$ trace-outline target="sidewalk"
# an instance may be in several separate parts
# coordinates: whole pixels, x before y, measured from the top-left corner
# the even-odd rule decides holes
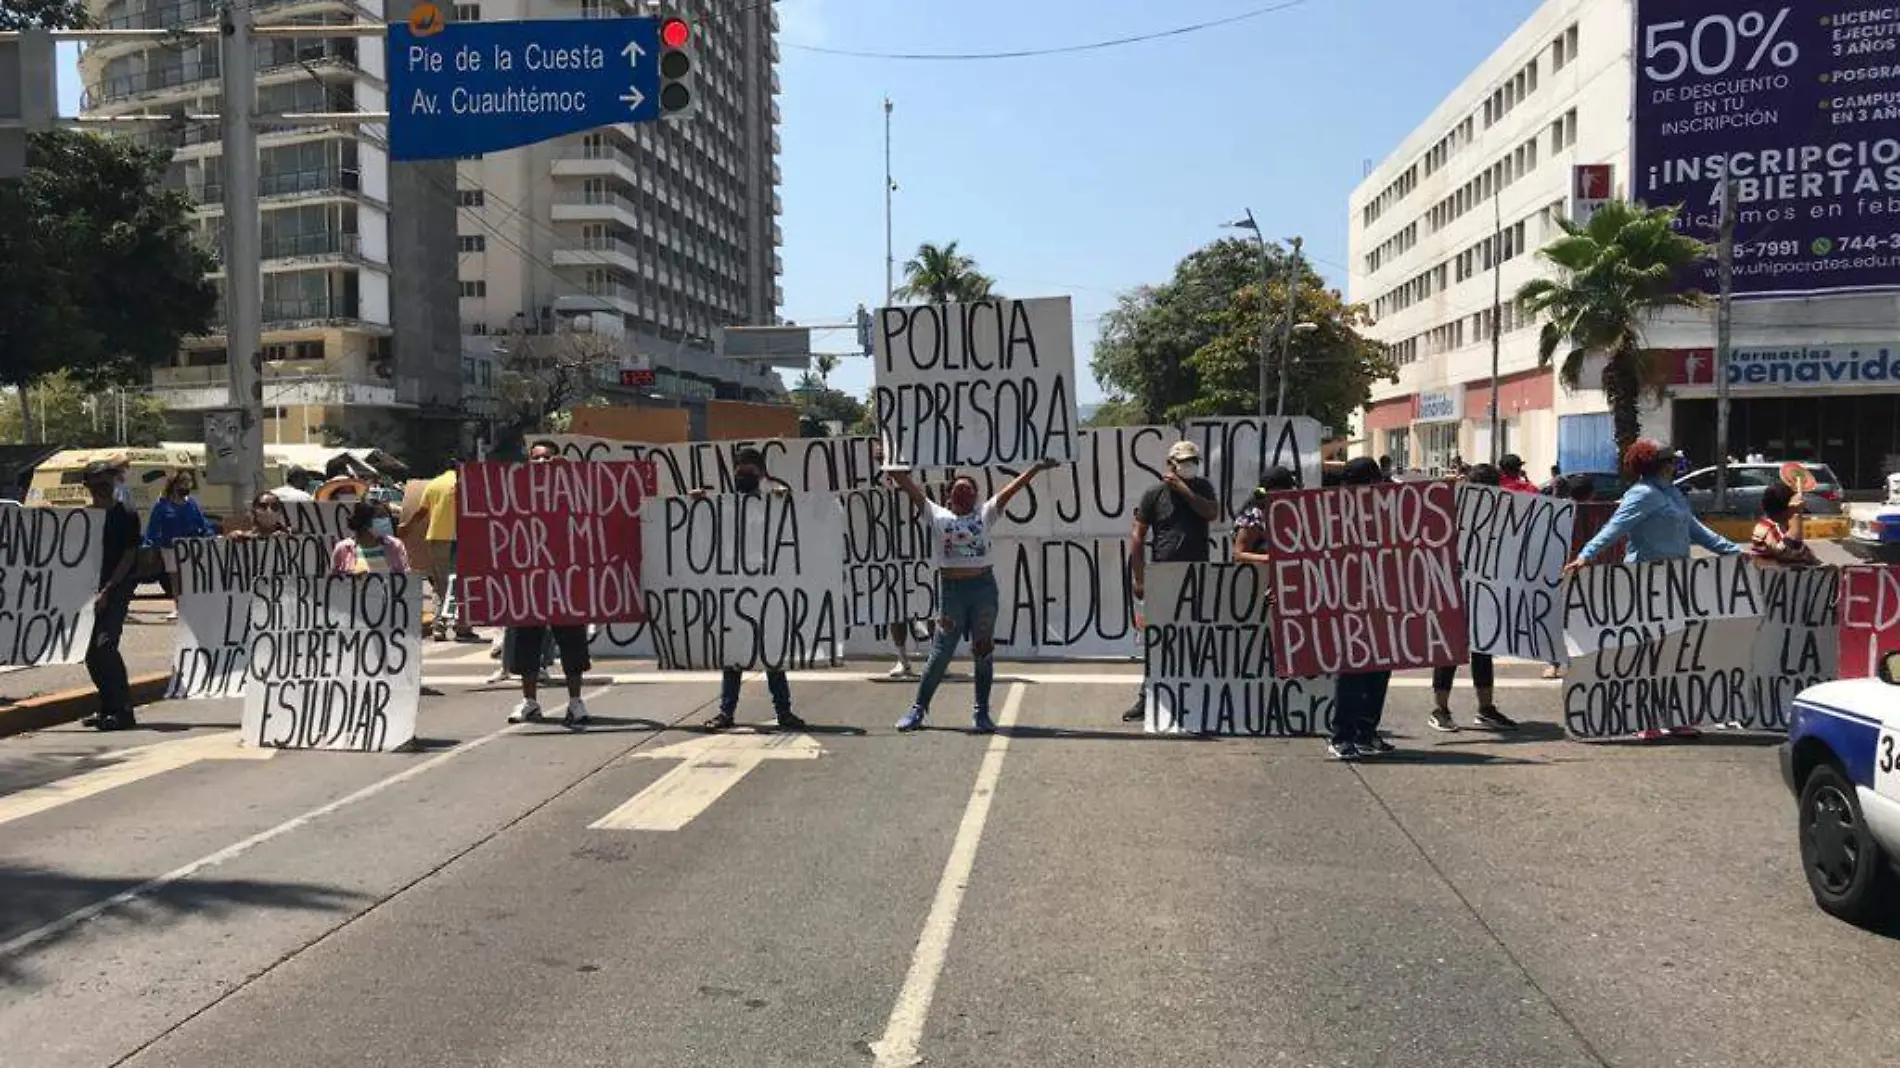
[[[174,610],[169,599],[135,600],[122,637],[121,647],[130,677],[166,671],[170,668],[176,641],[175,623],[165,622],[165,616]],[[0,708],[36,697],[92,686],[83,663],[28,668],[0,667]]]

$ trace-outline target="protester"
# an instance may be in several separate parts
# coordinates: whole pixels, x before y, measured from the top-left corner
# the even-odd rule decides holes
[[[1149,556],[1157,563],[1206,562],[1209,558],[1209,532],[1221,509],[1213,485],[1200,475],[1200,453],[1195,443],[1181,439],[1170,448],[1163,480],[1145,491],[1137,506],[1129,540],[1129,566],[1136,614],[1145,595],[1145,569]],[[1136,722],[1145,718],[1145,682],[1138,690],[1134,703],[1122,714],[1123,722]]]
[[[897,662],[887,673],[888,678],[896,680],[906,680],[917,678],[908,650],[908,642],[910,626],[908,622],[890,623],[889,636],[896,650]],[[875,467],[882,470],[885,454],[882,440],[873,438],[870,446],[872,461]],[[895,482],[887,475],[880,475],[879,482],[881,487],[895,488]]]
[[[452,619],[456,641],[480,641],[479,637],[467,622],[459,618],[452,594],[455,572],[458,495],[456,462],[452,457],[448,469],[426,484],[415,512],[403,518],[401,536],[408,537],[419,529],[424,532],[429,564],[428,578],[435,597],[435,613],[431,628],[433,639],[447,642]],[[555,451],[550,444],[545,451],[549,456]],[[544,447],[537,443],[536,451]]]
[[[377,502],[362,501],[354,505],[349,522],[350,536],[339,541],[332,551],[332,565],[335,572],[342,575],[375,573],[402,574],[408,571],[407,547],[394,534],[394,524],[387,505]]]
[[[153,508],[145,531],[144,544],[162,557],[163,569],[159,581],[168,597],[176,599],[178,587],[172,550],[178,539],[212,537],[214,532],[194,496],[196,485],[195,475],[188,471],[178,471],[167,480],[163,495]],[[166,622],[177,621],[175,609],[165,617]]]
[[[309,502],[314,499],[311,491],[316,483],[315,474],[300,466],[291,466],[286,473],[284,485],[273,491],[279,501],[287,503],[300,503]]]
[[[504,652],[504,667],[521,677],[522,700],[508,718],[510,723],[538,722],[544,718],[538,695],[544,655],[550,634],[558,651],[569,698],[562,723],[571,730],[581,730],[591,721],[582,694],[586,671],[592,668],[587,625],[577,624],[511,628],[503,642],[513,642],[512,658]],[[550,442],[538,442],[529,450],[529,462],[535,464],[558,462],[558,449]]]
[[[1764,490],[1761,503],[1762,515],[1754,527],[1749,550],[1750,556],[1760,562],[1795,568],[1819,567],[1820,561],[1803,537],[1802,496],[1784,483],[1774,483]]]
[[[965,475],[951,483],[948,509],[929,500],[907,470],[892,472],[892,476],[918,509],[931,515],[938,566],[938,615],[932,649],[911,710],[896,724],[899,731],[915,731],[923,725],[931,701],[962,639],[968,635],[975,664],[973,724],[977,734],[995,730],[989,707],[994,673],[994,628],[1000,600],[991,561],[992,527],[1011,499],[1041,473],[1058,465],[1046,458],[1012,480],[994,496],[979,506],[976,481]]]
[[[1621,498],[1611,518],[1563,569],[1566,576],[1575,574],[1621,538],[1627,539],[1626,564],[1688,558],[1693,544],[1717,555],[1736,555],[1740,548],[1699,521],[1684,493],[1670,479],[1681,458],[1676,450],[1650,439],[1638,439],[1626,449],[1623,460],[1625,472],[1636,479]],[[1666,736],[1693,737],[1699,733],[1692,728],[1680,727],[1666,730],[1644,730],[1637,736],[1646,741]]]
[[[1380,735],[1378,730],[1382,717],[1391,674],[1390,669],[1341,674],[1336,679],[1333,727],[1328,752],[1334,759],[1349,761],[1390,752],[1395,748]],[[1347,463],[1341,483],[1348,486],[1377,484],[1382,481],[1376,461],[1362,456]]]
[[[1494,658],[1491,654],[1473,651],[1469,657],[1473,686],[1479,707],[1473,722],[1477,728],[1499,731],[1517,730],[1518,724],[1497,709],[1494,702],[1495,686]],[[1450,696],[1457,673],[1457,665],[1445,665],[1434,668],[1432,683],[1434,709],[1427,720],[1433,730],[1449,733],[1459,730],[1449,707]],[[1515,491],[1535,494],[1537,489],[1522,477],[1522,461],[1513,455],[1506,455],[1498,468],[1486,463],[1475,464],[1469,471],[1465,481],[1478,486],[1499,486],[1508,475],[1501,471],[1504,463],[1516,460],[1521,487]]]
[[[266,491],[253,498],[249,512],[250,528],[232,532],[227,536],[234,541],[243,541],[267,537],[284,536],[289,533],[286,512],[275,491]]]
[[[1276,464],[1263,473],[1259,485],[1252,493],[1250,503],[1235,520],[1235,537],[1232,557],[1237,562],[1260,564],[1272,563],[1266,548],[1267,535],[1264,509],[1267,494],[1297,489],[1297,478],[1293,472]]]
[[[135,585],[133,573],[140,544],[137,517],[130,507],[114,498],[115,468],[108,462],[94,462],[86,468],[81,478],[91,497],[91,507],[105,510],[99,587],[93,603],[94,618],[93,633],[84,662],[98,696],[99,712],[83,721],[84,725],[106,732],[136,727],[126,666],[119,647]]]
[[[1390,482],[1393,478],[1393,461],[1389,455],[1382,455],[1378,458],[1378,462],[1382,478]]]
[[[737,494],[758,498],[768,480],[775,495],[788,496],[792,490],[788,484],[767,475],[765,457],[759,449],[745,447],[736,453],[733,477]],[[775,713],[777,726],[782,730],[802,730],[807,724],[793,712],[789,685],[783,669],[767,667],[765,671],[766,681]],[[712,732],[728,729],[734,725],[743,673],[739,668],[723,668],[718,713],[703,725]],[[692,496],[705,497],[705,490],[694,490]]]
[[[1515,454],[1507,454],[1501,457],[1495,470],[1498,476],[1497,482],[1492,483],[1508,491],[1536,494],[1537,486],[1527,478],[1524,469],[1524,462],[1521,457]],[[1477,481],[1474,476],[1468,476],[1468,481]]]

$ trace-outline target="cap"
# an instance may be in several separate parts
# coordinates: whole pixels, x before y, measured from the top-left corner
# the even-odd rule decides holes
[[[1506,454],[1499,459],[1497,467],[1502,471],[1509,473],[1521,473],[1524,465],[1522,458],[1516,454]]]
[[[1174,443],[1170,448],[1168,454],[1168,459],[1175,462],[1192,461],[1198,462],[1201,458],[1199,449],[1193,442],[1186,440],[1181,440]]]

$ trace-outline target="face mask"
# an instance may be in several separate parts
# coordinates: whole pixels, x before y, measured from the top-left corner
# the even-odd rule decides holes
[[[113,488],[113,496],[115,501],[131,506],[134,501],[133,495],[128,485],[123,482],[115,482]]]
[[[754,474],[736,474],[734,480],[735,489],[742,494],[751,494],[757,492],[761,484],[761,476]]]
[[[1201,467],[1197,461],[1184,461],[1176,464],[1176,471],[1183,479],[1196,477]]]
[[[370,527],[371,531],[380,536],[385,537],[393,536],[393,521],[386,517],[379,517],[372,520]]]

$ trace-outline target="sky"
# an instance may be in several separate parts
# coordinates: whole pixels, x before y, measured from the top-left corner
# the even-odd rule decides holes
[[[956,0],[780,0],[784,317],[805,324],[847,322],[860,303],[874,308],[884,300],[884,97],[893,99],[894,246],[899,267],[920,242],[956,242],[1009,297],[1070,296],[1074,304],[1079,402],[1093,404],[1103,395],[1087,368],[1101,318],[1123,291],[1166,280],[1181,257],[1227,233],[1222,226],[1251,208],[1272,241],[1300,235],[1319,272],[1342,291],[1347,287],[1347,197],[1369,165],[1382,159],[1538,6],[1537,0],[1314,0],[1216,29],[1084,53],[1003,60],[915,61],[857,58],[810,51],[808,47],[895,53],[990,52],[1067,46],[1168,29],[1255,10],[1270,0]],[[872,382],[869,360],[846,359],[831,384],[862,397]],[[76,113],[80,88],[70,49],[62,68],[62,111]],[[856,347],[852,333],[816,334],[816,350],[844,352]]]

